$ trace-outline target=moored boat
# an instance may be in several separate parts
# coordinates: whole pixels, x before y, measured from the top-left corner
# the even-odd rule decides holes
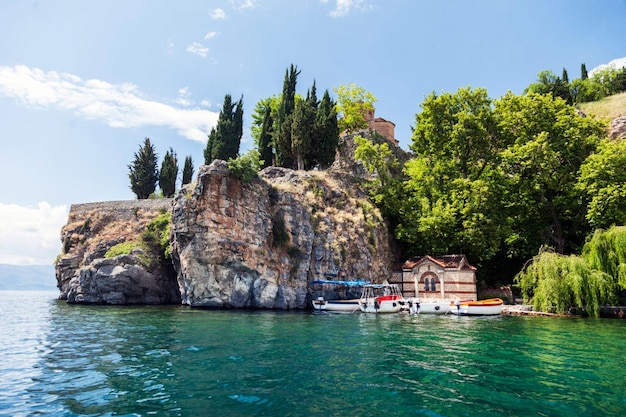
[[[501,314],[504,304],[503,300],[499,298],[488,299],[475,301],[454,301],[450,303],[449,308],[450,313],[458,315],[497,315]]]
[[[318,297],[318,298],[312,301],[313,306],[314,310],[318,311],[337,312],[360,312],[360,306],[359,299],[341,300],[326,300],[322,297]]]
[[[364,286],[362,295],[359,301],[361,311],[365,313],[398,313],[408,304],[399,290],[397,285],[393,284],[370,284]]]
[[[417,302],[418,307],[417,312],[419,314],[446,314],[450,312],[450,300],[432,299],[424,299]]]

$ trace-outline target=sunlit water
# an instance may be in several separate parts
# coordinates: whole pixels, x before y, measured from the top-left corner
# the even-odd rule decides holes
[[[148,416],[455,416],[626,416],[626,321],[523,317],[477,317],[340,314],[320,314],[294,312],[204,311],[178,307],[130,307],[72,306],[55,300],[55,293],[19,292],[0,292],[0,415],[15,416],[135,415]]]

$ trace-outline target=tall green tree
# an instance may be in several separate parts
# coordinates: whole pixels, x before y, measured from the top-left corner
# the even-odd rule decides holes
[[[273,137],[276,161],[277,166],[291,168],[294,164],[294,157],[292,151],[292,139],[291,135],[292,131],[292,115],[295,109],[296,92],[297,76],[301,73],[292,63],[289,68],[285,73],[282,94],[276,118],[274,120],[274,126]]]
[[[274,151],[272,138],[273,128],[272,108],[269,105],[265,107],[258,139],[258,152],[262,168],[272,166],[274,162]]]
[[[581,66],[581,75],[580,79],[584,81],[584,80],[588,79],[588,73],[586,68],[586,64],[584,63],[582,63]]]
[[[191,183],[192,178],[194,173],[194,167],[192,159],[190,155],[185,157],[184,165],[183,169],[182,178],[182,185],[188,184]]]
[[[176,181],[178,173],[178,165],[177,156],[174,150],[171,147],[166,153],[162,162],[159,178],[159,185],[162,191],[164,197],[170,198],[174,195],[176,188]]]
[[[549,70],[544,70],[538,74],[537,82],[530,85],[525,91],[525,93],[550,94],[554,97],[559,97],[566,101],[569,105],[573,102],[568,83]],[[564,73],[567,76],[566,70]]]
[[[562,73],[562,81],[566,84],[570,83],[569,82],[569,78],[568,73],[566,69],[567,68],[563,68]]]
[[[416,115],[416,125],[413,132],[411,148],[417,156],[405,164],[406,181],[404,188],[406,195],[403,204],[402,220],[398,227],[397,237],[418,253],[465,253],[476,262],[491,258],[499,250],[503,236],[507,234],[503,229],[506,225],[500,205],[502,180],[497,169],[499,158],[498,153],[507,146],[495,130],[496,125],[492,112],[492,103],[484,89],[463,88],[454,94],[447,93],[439,95],[431,93],[422,104],[422,112]]]
[[[219,115],[217,124],[210,132],[205,150],[204,149],[205,164],[209,164],[216,159],[227,160],[231,158],[236,158],[239,152],[241,138],[243,133],[243,97],[237,102],[233,104],[231,94],[226,94],[223,105]]]
[[[291,153],[295,159],[297,170],[304,170],[307,162],[305,157],[311,153],[311,141],[315,118],[315,109],[310,104],[308,100],[297,99],[291,121]]]
[[[599,146],[597,151],[588,157],[581,167],[576,188],[584,197],[587,209],[586,217],[592,228],[607,228],[613,225],[626,225],[626,169],[626,141],[605,139]]]
[[[339,140],[339,130],[336,110],[334,101],[330,97],[328,90],[325,90],[324,94],[317,108],[315,119],[314,129],[315,135],[312,146],[313,155],[312,156],[312,167],[318,164],[323,168],[328,168],[334,161]]]
[[[367,128],[368,124],[365,118],[366,114],[375,110],[373,104],[377,101],[376,97],[364,88],[353,83],[346,85],[342,85],[334,89],[337,96],[337,107],[340,117],[338,122],[340,131],[350,134]]]
[[[159,175],[157,162],[158,158],[154,147],[151,143],[149,138],[145,138],[144,144],[140,147],[139,151],[134,154],[134,161],[128,166],[129,170],[130,188],[136,195],[138,199],[147,199],[155,190]]]
[[[581,117],[573,106],[567,105],[564,100],[547,95],[532,93],[519,97],[509,93],[495,103],[494,112],[497,118],[499,134],[505,141],[511,144],[502,154],[502,169],[506,182],[507,194],[503,196],[507,203],[506,208],[512,233],[507,242],[512,250],[528,256],[536,252],[541,245],[553,246],[558,253],[570,253],[581,246],[589,229],[585,217],[586,211],[582,203],[582,197],[575,187],[579,170],[586,159],[596,148],[605,133],[603,124],[590,118]]]

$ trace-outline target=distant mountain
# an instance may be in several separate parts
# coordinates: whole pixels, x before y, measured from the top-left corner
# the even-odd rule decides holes
[[[55,271],[53,265],[14,265],[0,264],[0,290],[57,290],[56,285]]]

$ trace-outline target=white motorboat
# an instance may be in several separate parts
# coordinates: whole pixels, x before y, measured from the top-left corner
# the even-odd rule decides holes
[[[368,284],[363,287],[362,295],[359,301],[361,311],[365,313],[397,313],[399,312],[408,305],[406,301],[399,290],[397,285],[393,284]]]

